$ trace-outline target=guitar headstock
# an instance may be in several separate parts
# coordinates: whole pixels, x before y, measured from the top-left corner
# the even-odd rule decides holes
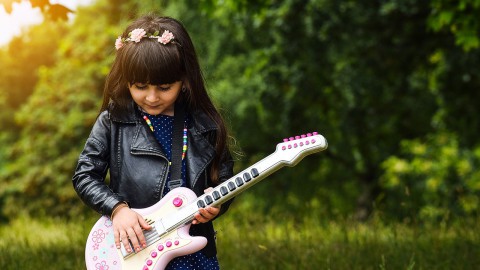
[[[306,156],[310,154],[325,150],[329,146],[325,138],[317,132],[314,132],[283,139],[283,142],[277,145],[275,154],[281,155],[281,160],[288,166],[294,166],[302,159]]]

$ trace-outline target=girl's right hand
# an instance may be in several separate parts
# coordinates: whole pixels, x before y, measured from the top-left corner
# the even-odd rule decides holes
[[[147,230],[151,230],[151,225],[147,224],[143,217],[141,215],[127,207],[117,206],[120,207],[116,212],[112,220],[113,224],[115,244],[118,250],[120,247],[120,242],[122,242],[125,248],[128,253],[132,252],[129,242],[129,239],[137,252],[146,247],[147,245],[143,232],[143,229]]]

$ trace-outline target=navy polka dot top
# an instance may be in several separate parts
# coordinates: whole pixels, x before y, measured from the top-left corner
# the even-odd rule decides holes
[[[154,130],[154,136],[160,144],[164,153],[169,161],[171,160],[172,152],[172,143],[173,125],[174,117],[165,115],[152,115],[142,112],[150,120]],[[192,269],[201,270],[201,269],[208,270],[214,270],[219,269],[219,264],[216,256],[209,258],[199,251],[198,252],[173,259],[166,267],[167,270],[194,270]],[[164,188],[163,197],[172,189],[179,186],[178,183],[172,183],[170,176],[170,171],[169,171],[166,184]],[[181,187],[187,187],[186,172],[186,158],[182,162],[182,168],[181,170],[182,180]],[[191,226],[190,233],[195,230],[195,226]],[[186,122],[188,125],[188,118]],[[188,156],[188,149],[187,154]]]

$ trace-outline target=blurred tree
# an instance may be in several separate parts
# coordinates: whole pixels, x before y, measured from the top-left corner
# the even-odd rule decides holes
[[[62,37],[66,32],[66,27],[65,23],[58,23],[46,21],[41,24],[33,26],[25,31],[19,36],[13,38],[4,50],[0,51],[0,61],[3,67],[0,76],[2,83],[0,86],[0,91],[4,92],[6,96],[6,105],[13,110],[17,110],[20,106],[24,104],[33,91],[38,80],[37,69],[42,66],[50,66],[54,64],[56,60],[56,56],[55,52]]]
[[[318,129],[330,142],[326,160],[322,157],[309,159],[310,168],[317,166],[318,170],[303,174],[284,172],[280,174],[293,180],[273,182],[267,185],[265,195],[272,189],[282,195],[267,198],[280,201],[272,205],[282,205],[281,201],[292,193],[300,194],[304,203],[324,195],[325,204],[335,201],[334,197],[348,194],[355,197],[345,198],[353,206],[357,197],[357,217],[363,219],[369,215],[374,198],[379,194],[378,178],[381,174],[380,163],[398,150],[399,138],[413,138],[427,134],[432,128],[430,121],[437,108],[434,97],[428,90],[428,54],[444,40],[427,31],[425,19],[430,6],[412,1],[405,1],[394,6],[390,2],[322,1],[228,1],[216,2],[202,1],[204,5],[217,20],[210,25],[219,25],[207,42],[216,44],[218,38],[226,37],[220,46],[212,46],[213,50],[222,47],[222,54],[218,54],[217,63],[213,76],[218,80],[213,86],[225,107],[234,109],[232,122],[239,127],[236,131],[247,155],[271,151],[271,138],[288,137],[292,134]],[[345,201],[342,205],[329,205],[333,212],[337,208],[344,208]],[[251,140],[252,129],[247,126],[256,127],[255,140]],[[324,189],[334,190],[325,194]],[[297,211],[305,205],[298,205]]]
[[[453,133],[441,132],[428,136],[423,140],[419,139],[403,141],[401,151],[398,156],[391,157],[384,162],[385,173],[381,182],[384,189],[385,204],[381,208],[389,219],[398,219],[411,222],[422,220],[435,221],[442,220],[446,221],[456,217],[476,216],[480,211],[480,172],[477,168],[480,164],[480,148],[477,147],[474,151],[462,148],[458,141],[458,137]]]
[[[70,182],[77,158],[98,112],[104,78],[112,61],[114,39],[131,19],[145,12],[154,11],[179,18],[189,30],[197,47],[211,93],[225,115],[233,133],[248,158],[239,161],[237,169],[249,165],[273,151],[275,145],[272,141],[315,130],[324,135],[329,142],[329,149],[324,153],[309,157],[292,170],[282,170],[251,192],[255,208],[279,214],[306,215],[354,215],[360,219],[367,219],[374,207],[391,214],[390,218],[405,218],[406,212],[424,218],[433,217],[435,213],[453,213],[474,214],[478,197],[477,169],[478,155],[473,149],[479,149],[475,132],[480,126],[477,107],[479,80],[478,49],[472,45],[467,51],[453,31],[432,27],[437,1],[330,1],[326,0],[244,1],[125,1],[101,0],[91,7],[81,9],[58,45],[57,58],[52,66],[39,68],[39,80],[32,95],[15,114],[17,142],[8,148],[8,164],[1,169],[0,198],[4,214],[16,214],[19,208],[33,214],[77,214],[87,209],[78,202]],[[420,200],[402,198],[406,185],[412,193],[425,195]],[[425,170],[433,160],[441,164],[433,171]],[[429,188],[431,175],[442,188]],[[429,150],[423,153],[415,152],[419,145]],[[407,202],[408,208],[395,204],[399,201]],[[456,138],[451,142],[444,144],[447,137]],[[446,195],[449,203],[439,202]],[[402,164],[409,168],[398,172]],[[401,179],[402,184],[396,184],[395,179]]]

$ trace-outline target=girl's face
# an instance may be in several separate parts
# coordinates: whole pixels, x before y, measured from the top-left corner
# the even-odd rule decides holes
[[[174,104],[180,92],[182,87],[182,81],[178,81],[170,84],[154,85],[142,83],[136,83],[128,85],[131,95],[136,104],[149,114],[154,115],[162,114],[172,116],[174,115]]]

